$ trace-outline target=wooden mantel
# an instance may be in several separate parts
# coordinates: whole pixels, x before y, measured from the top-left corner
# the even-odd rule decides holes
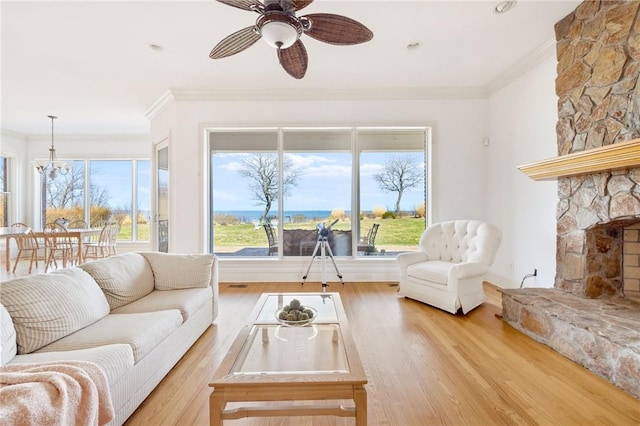
[[[640,167],[640,138],[628,141],[617,143],[535,162],[517,167],[521,171],[534,180],[549,180],[563,177],[621,169]]]

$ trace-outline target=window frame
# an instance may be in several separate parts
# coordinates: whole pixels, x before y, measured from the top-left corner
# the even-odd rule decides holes
[[[361,232],[359,216],[360,206],[360,157],[361,151],[358,144],[358,133],[365,131],[371,132],[380,131],[387,132],[400,131],[407,131],[422,132],[424,136],[424,144],[423,148],[425,172],[423,186],[425,207],[424,228],[428,227],[432,217],[432,167],[431,162],[432,126],[382,126],[378,127],[356,126],[314,126],[250,127],[224,127],[206,126],[204,129],[208,187],[207,194],[208,199],[206,204],[209,229],[207,245],[210,253],[215,253],[213,218],[215,210],[211,180],[216,179],[213,175],[211,157],[213,149],[212,144],[212,135],[217,133],[230,132],[257,132],[261,131],[270,132],[276,131],[278,135],[279,181],[282,182],[282,161],[285,153],[284,140],[284,133],[291,131],[349,131],[351,135],[352,176],[351,207],[351,220],[356,220],[357,224],[352,224],[352,249],[351,258],[360,260],[364,257],[357,256],[357,244],[358,236]],[[278,220],[282,223],[284,214],[282,191],[282,186],[278,187]],[[282,255],[282,248],[279,248],[278,259],[282,260],[288,257]],[[250,259],[267,259],[267,256],[255,256]]]
[[[84,219],[87,223],[91,223],[91,216],[90,208],[86,207],[90,205],[91,169],[91,162],[94,161],[106,162],[110,161],[131,162],[131,208],[132,224],[131,239],[117,241],[124,243],[151,243],[151,232],[149,232],[149,240],[144,240],[138,239],[138,227],[137,218],[140,213],[138,195],[139,191],[138,184],[139,172],[139,161],[148,161],[148,165],[149,173],[151,173],[151,159],[142,157],[128,157],[116,158],[108,157],[104,158],[100,157],[85,157],[67,158],[61,159],[70,162],[82,162],[83,178],[83,205]],[[36,202],[38,211],[41,210],[43,201],[40,174],[35,170],[33,171],[37,188],[38,202]],[[152,226],[151,209],[151,194],[152,188],[149,186],[149,226]],[[146,182],[151,186],[151,179]],[[37,219],[42,222],[41,218]]]

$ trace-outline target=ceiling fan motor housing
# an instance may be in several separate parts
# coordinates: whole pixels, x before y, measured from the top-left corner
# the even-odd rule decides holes
[[[285,49],[289,47],[295,43],[303,32],[303,26],[295,15],[277,10],[272,10],[266,12],[259,17],[256,22],[256,27],[264,40],[274,48]]]

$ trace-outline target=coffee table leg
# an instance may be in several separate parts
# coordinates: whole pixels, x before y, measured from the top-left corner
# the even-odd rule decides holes
[[[224,399],[222,391],[213,390],[210,396],[209,407],[210,426],[222,426],[223,422],[222,418],[222,414],[225,406]]]
[[[361,387],[354,389],[354,397],[356,416],[355,422],[357,426],[367,426],[367,394],[364,388]]]

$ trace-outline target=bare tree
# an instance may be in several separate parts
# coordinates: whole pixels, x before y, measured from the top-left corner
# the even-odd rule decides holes
[[[257,153],[252,156],[243,159],[241,168],[239,172],[242,176],[250,180],[249,187],[253,195],[253,199],[257,201],[256,205],[264,205],[264,210],[260,218],[261,222],[265,221],[270,210],[273,204],[277,199],[278,195],[278,159],[276,154]],[[291,160],[285,156],[283,163],[283,195],[290,195],[291,188],[297,185],[298,180],[301,174],[301,170],[293,167]]]
[[[69,173],[65,175],[58,174],[56,178],[48,181],[46,186],[47,196],[46,198],[48,207],[56,209],[63,209],[84,203],[84,193],[85,177],[83,164],[75,163]],[[89,190],[89,198],[91,206],[107,206],[110,198],[107,187],[91,184]]]
[[[400,212],[400,205],[403,194],[409,189],[420,186],[423,181],[423,169],[414,156],[407,155],[394,156],[389,157],[382,171],[373,175],[373,177],[381,190],[385,192],[397,192],[397,196],[395,208],[396,214]]]

